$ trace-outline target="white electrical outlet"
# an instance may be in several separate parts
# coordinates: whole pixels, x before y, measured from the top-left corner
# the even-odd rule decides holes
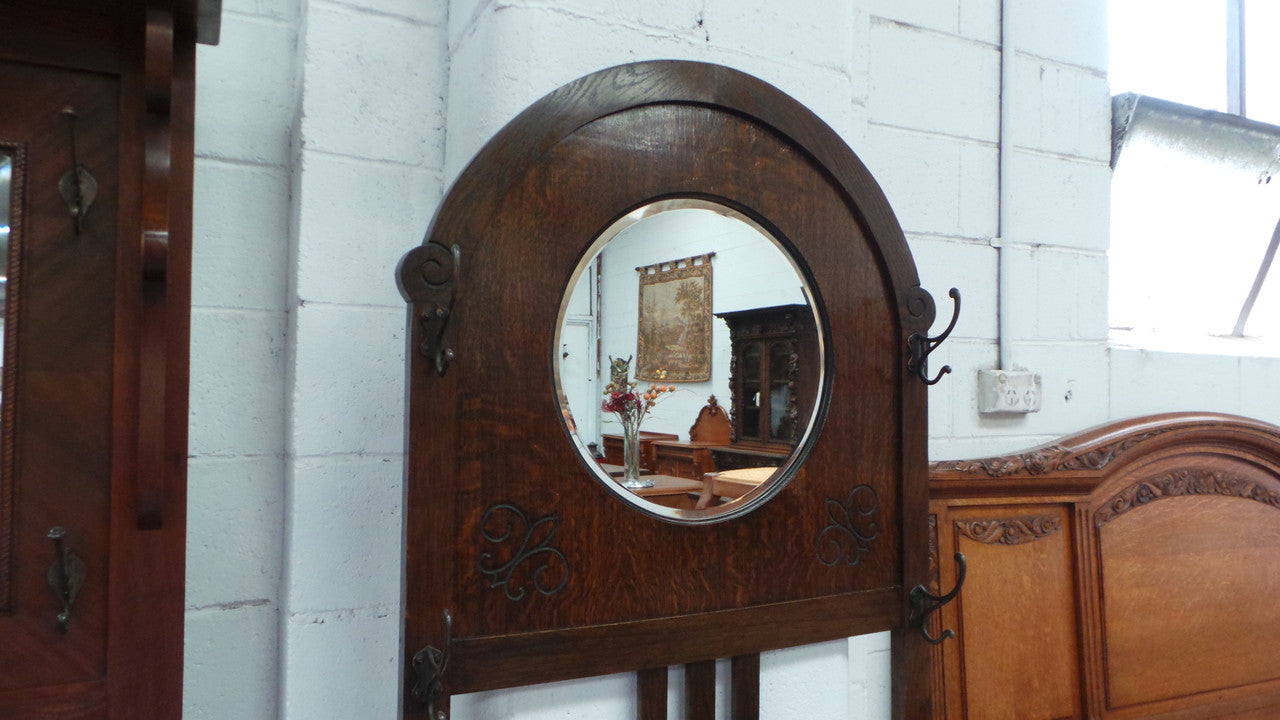
[[[1042,397],[1041,376],[1032,371],[980,370],[978,380],[978,401],[980,413],[1031,413],[1040,411]]]

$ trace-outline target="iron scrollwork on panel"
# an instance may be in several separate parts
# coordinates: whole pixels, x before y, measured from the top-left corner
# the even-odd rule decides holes
[[[825,501],[830,524],[819,533],[816,551],[818,561],[827,566],[835,566],[843,560],[846,565],[857,565],[865,555],[870,552],[872,542],[878,538],[880,529],[877,519],[879,511],[878,498],[873,488],[867,485],[861,485],[853,489],[845,503],[829,498]]]
[[[430,241],[411,250],[403,257],[397,270],[397,278],[402,296],[410,303],[421,303],[425,306],[419,318],[423,333],[419,351],[433,362],[437,373],[443,376],[456,353],[448,341],[447,333],[458,292],[458,280],[461,250],[457,244],[449,247],[435,241]]]
[[[446,609],[443,613],[444,631],[445,635],[442,649],[429,645],[418,651],[412,659],[412,666],[417,679],[411,691],[414,699],[427,706],[429,720],[445,720],[446,714],[435,707],[436,703],[443,694],[443,677],[448,664],[452,635],[452,613]]]
[[[555,595],[566,587],[570,577],[570,566],[563,552],[552,545],[559,522],[559,516],[555,514],[548,515],[531,522],[521,509],[509,503],[498,503],[488,509],[481,520],[480,533],[485,541],[507,551],[501,554],[508,559],[503,562],[491,552],[481,553],[477,565],[479,571],[490,579],[490,588],[502,587],[508,599],[518,601],[526,597],[525,581],[530,582],[536,591],[545,596]],[[559,574],[559,581],[553,584],[549,579]],[[559,565],[559,572],[555,570],[554,565]]]

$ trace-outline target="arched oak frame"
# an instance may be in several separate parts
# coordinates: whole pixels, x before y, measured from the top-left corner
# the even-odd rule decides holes
[[[907,630],[908,589],[927,580],[926,386],[907,372],[908,336],[926,331],[934,318],[933,300],[921,289],[906,241],[880,188],[847,145],[811,112],[775,88],[728,67],[660,60],[610,68],[565,85],[521,113],[482,149],[445,198],[423,244],[406,254],[397,275],[409,309],[407,505],[406,717],[427,717],[428,702],[443,713],[452,694],[733,657],[875,631],[893,630],[894,716],[925,718],[930,702],[926,641]],[[793,254],[812,288],[827,347],[816,432],[787,471],[791,481],[752,511],[716,522],[676,523],[641,512],[606,491],[565,436],[552,381],[552,344],[558,311],[572,272],[597,235],[623,214],[653,201],[679,197],[704,198],[735,208],[770,230]]]

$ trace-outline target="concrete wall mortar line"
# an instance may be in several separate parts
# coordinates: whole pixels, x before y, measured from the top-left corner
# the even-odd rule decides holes
[[[889,25],[916,32],[962,42],[997,51],[1000,47],[999,43],[977,39],[970,36],[945,31],[878,15],[873,14],[870,16],[872,25]]]
[[[339,0],[310,0],[313,4],[319,7],[326,7],[359,15],[383,18],[401,22],[409,25],[426,27],[443,28],[443,24],[426,21],[420,18],[371,8],[352,2],[343,2]]]
[[[893,123],[873,120],[867,120],[867,126],[890,129],[906,134],[960,141],[979,147],[994,149],[998,147],[998,143],[994,140],[990,140],[963,135],[920,129]]]

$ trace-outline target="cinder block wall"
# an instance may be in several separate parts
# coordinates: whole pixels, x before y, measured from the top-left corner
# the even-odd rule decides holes
[[[1044,410],[1029,417],[983,418],[976,411],[976,372],[996,365],[997,256],[1000,18],[999,0],[857,0],[853,2],[732,0],[224,0],[222,45],[199,51],[185,716],[234,720],[394,718],[399,695],[404,311],[391,274],[401,254],[420,241],[443,191],[484,142],[523,107],[567,81],[610,65],[642,59],[681,58],[723,63],[762,77],[809,106],[845,138],[881,182],[909,238],[923,282],[946,312],[946,289],[960,286],[966,307],[955,334],[930,361],[956,372],[930,391],[930,453],[936,458],[993,454],[1042,441],[1117,417],[1158,410],[1215,408],[1280,421],[1275,359],[1187,355],[1108,348],[1106,307],[1109,194],[1105,0],[1070,3],[1014,2],[1016,65],[1011,222],[1002,232],[1014,275],[1011,312],[1013,361],[1044,376]],[[765,718],[888,718],[888,638],[880,634],[768,654],[762,662]],[[633,718],[632,678],[617,676],[459,698],[456,718]]]

